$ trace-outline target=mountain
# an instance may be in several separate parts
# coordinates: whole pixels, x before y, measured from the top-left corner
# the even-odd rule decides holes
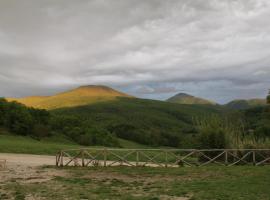
[[[124,93],[118,91],[106,86],[94,85],[90,85],[86,86],[82,86],[75,89],[60,93],[50,96],[32,96],[21,98],[7,98],[8,101],[15,101],[23,104],[30,107],[46,109],[50,110],[65,107],[73,107],[78,106],[85,105],[102,101],[114,100],[118,97],[132,97]]]
[[[216,103],[202,98],[197,97],[184,93],[180,93],[166,100],[169,102],[183,104],[195,104],[212,105],[216,105]]]
[[[243,99],[238,99],[240,100],[234,100],[226,104],[225,103],[225,107],[232,109],[240,110],[245,109],[247,109],[259,106],[265,106],[266,104],[266,99],[251,99],[247,100]]]

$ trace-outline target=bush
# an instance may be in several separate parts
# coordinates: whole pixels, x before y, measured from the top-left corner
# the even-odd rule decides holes
[[[226,134],[223,130],[219,129],[209,129],[211,128],[203,130],[202,131],[199,135],[198,140],[198,147],[201,149],[223,149],[227,147],[227,142],[225,134]]]
[[[270,138],[270,125],[269,125],[264,124],[256,128],[254,132],[254,136],[256,140],[256,141],[265,140],[268,138]]]
[[[35,124],[32,132],[33,136],[40,139],[40,138],[47,137],[51,135],[50,130],[48,126],[43,124],[36,124],[36,126]]]

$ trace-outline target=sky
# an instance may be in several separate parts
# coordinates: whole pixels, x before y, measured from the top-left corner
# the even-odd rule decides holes
[[[221,103],[225,103],[233,99],[250,98],[264,98],[267,94],[270,84],[270,0],[133,0],[0,0],[0,96],[7,97],[19,97],[31,95],[48,95],[82,85],[106,85],[138,97],[163,100],[179,92],[183,92],[209,99]]]

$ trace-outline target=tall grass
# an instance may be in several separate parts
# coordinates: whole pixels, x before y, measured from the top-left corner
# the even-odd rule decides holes
[[[246,148],[270,148],[270,138],[259,138],[255,136],[253,131],[247,128],[244,120],[238,117],[226,116],[211,115],[204,118],[200,118],[194,119],[194,123],[197,128],[199,133],[198,138],[198,143],[200,144],[200,148],[217,148],[222,146],[221,143],[222,143],[224,148],[239,148],[237,149]],[[217,139],[213,139],[214,136]]]

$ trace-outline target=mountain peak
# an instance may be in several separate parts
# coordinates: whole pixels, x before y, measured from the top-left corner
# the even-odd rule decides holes
[[[7,99],[10,101],[16,101],[30,107],[48,109],[53,109],[65,107],[72,107],[90,104],[99,102],[104,101],[114,100],[118,97],[131,97],[131,96],[106,86],[100,85],[84,85],[86,86],[81,86],[74,89],[70,90],[50,96],[38,97],[11,98]]]
[[[216,103],[205,99],[193,96],[189,94],[183,93],[179,93],[177,94],[172,97],[166,100],[169,102],[183,104],[201,104],[212,105],[216,105]]]

